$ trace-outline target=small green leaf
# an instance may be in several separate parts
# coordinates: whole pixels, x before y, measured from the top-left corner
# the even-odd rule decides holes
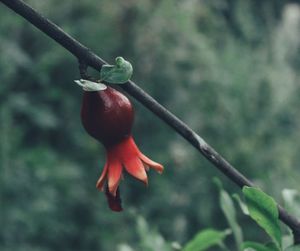
[[[297,190],[291,189],[284,189],[282,192],[282,196],[284,200],[284,205],[287,210],[288,211],[293,215],[296,217],[300,218],[300,194]]]
[[[295,245],[297,246],[291,246],[285,249],[284,251],[300,251],[300,245]]]
[[[294,238],[292,232],[290,231],[291,233],[288,234],[283,236],[282,239],[282,248],[284,249],[293,245],[294,241]]]
[[[282,251],[282,248],[278,248],[276,243],[272,242],[270,242],[265,245],[265,246],[269,248],[270,249],[277,251]]]
[[[213,182],[217,187],[220,191],[221,190],[223,189],[223,185],[221,181],[218,177],[213,177],[212,182],[213,180]]]
[[[220,191],[219,200],[220,205],[223,212],[226,218],[228,223],[232,230],[236,245],[238,251],[239,249],[240,251],[243,240],[243,236],[242,231],[237,221],[236,216],[236,212],[233,201],[232,200],[228,193],[224,190],[221,182],[218,178],[214,178],[213,181],[216,184]]]
[[[231,232],[229,229],[222,231],[220,231],[212,229],[205,229],[197,234],[195,237],[184,246],[183,251],[203,251],[213,246],[219,245],[225,239],[227,235],[231,234]]]
[[[251,218],[256,221],[258,225],[262,227],[268,234],[275,243],[280,250],[281,244],[281,232],[279,224],[278,215],[279,215],[277,205],[273,198],[269,196],[257,188],[249,187],[243,187],[243,191],[249,211]]]
[[[266,245],[262,245],[264,244],[248,241],[243,243],[242,248],[245,251],[278,251],[278,248],[274,247],[270,247]]]
[[[109,83],[117,84],[121,84],[125,83],[131,78],[133,71],[132,65],[121,57],[117,57],[115,61],[116,61],[116,65],[103,65],[100,71],[100,81],[105,81]]]
[[[236,211],[232,200],[229,195],[225,190],[221,190],[220,193],[220,202],[221,208],[227,220],[229,225],[231,228],[233,232],[233,236],[234,236],[237,248],[237,250],[240,250],[242,242],[243,242],[243,236],[242,231],[236,219]]]
[[[236,201],[239,205],[242,211],[245,215],[249,216],[249,211],[247,205],[243,202],[238,194],[233,194],[232,196]]]

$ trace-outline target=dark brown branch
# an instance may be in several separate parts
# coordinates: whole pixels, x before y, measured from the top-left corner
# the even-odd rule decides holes
[[[82,79],[91,80],[89,81],[97,82],[97,80],[89,75],[87,71],[88,65],[87,66],[86,62],[82,61],[83,60],[79,59],[79,72]]]
[[[133,82],[131,81],[123,85],[122,88],[161,119],[183,137],[201,153],[216,167],[241,188],[246,185],[249,186],[253,186],[252,182],[244,176],[229,163],[209,145],[196,133],[183,122],[144,91]],[[88,65],[98,70],[106,63],[106,62],[65,32],[60,28],[49,20],[44,17],[25,3],[19,0],[0,0],[5,5],[23,17],[32,24],[57,42],[77,58],[80,62],[84,62]],[[300,243],[300,221],[288,213],[279,205],[278,206],[280,219],[293,230],[295,243]]]

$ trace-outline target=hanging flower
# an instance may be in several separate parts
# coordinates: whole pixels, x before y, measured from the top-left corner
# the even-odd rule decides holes
[[[148,185],[148,181],[146,172],[150,167],[154,169],[160,173],[163,171],[163,166],[151,160],[143,154],[140,151],[133,140],[132,136],[128,136],[120,142],[115,145],[106,148],[107,161],[105,165],[102,173],[96,185],[98,189],[103,190],[104,185],[107,180],[107,193],[109,193],[107,196],[109,205],[112,210],[117,211],[123,210],[118,202],[120,200],[117,194],[120,181],[122,177],[123,170],[125,170],[132,176]]]
[[[162,174],[163,169],[162,165],[151,160],[143,154],[137,147],[131,134],[131,130],[134,118],[134,113],[132,105],[128,98],[118,91],[110,87],[100,84],[94,85],[95,83],[88,81],[83,80],[76,82],[82,86],[84,90],[83,101],[81,111],[81,117],[82,123],[86,131],[93,137],[102,143],[106,149],[106,163],[96,186],[102,192],[105,188],[105,192],[109,206],[114,211],[122,211],[119,188],[119,184],[125,171],[134,177],[147,185],[148,181],[146,171],[152,168]]]

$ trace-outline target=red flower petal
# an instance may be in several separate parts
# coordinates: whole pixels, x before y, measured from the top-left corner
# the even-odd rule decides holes
[[[139,156],[142,161],[148,166],[156,170],[157,172],[162,173],[164,169],[162,165],[158,163],[153,161],[146,156],[140,152],[139,151]]]
[[[107,161],[105,165],[104,169],[97,183],[97,188],[102,190],[106,179],[108,180],[106,186],[105,192],[109,206],[113,211],[122,211],[119,189],[119,184],[122,177],[123,166],[129,174],[145,183],[147,186],[148,180],[146,172],[149,168],[153,168],[160,173],[163,171],[163,166],[158,163],[153,161],[146,156],[140,152],[133,139],[131,135],[116,144],[106,148],[107,152]]]
[[[108,169],[108,162],[106,162],[106,163],[103,170],[101,175],[97,182],[96,186],[97,188],[98,189],[102,191],[103,191],[103,187],[106,177]]]
[[[121,178],[122,172],[122,168],[123,170],[121,163],[116,159],[109,160],[108,177],[108,188],[110,193],[114,196],[116,196],[116,192]]]
[[[125,162],[123,163],[125,168],[129,174],[142,181],[146,184],[148,184],[148,181],[146,172],[142,162],[141,161],[137,156],[131,155],[132,156],[128,156],[122,160]]]

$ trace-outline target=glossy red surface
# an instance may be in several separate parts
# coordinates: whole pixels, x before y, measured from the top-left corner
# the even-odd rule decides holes
[[[126,137],[130,136],[131,130],[133,124],[134,116],[133,108],[129,100],[125,95],[110,87],[105,90],[94,92],[84,92],[81,113],[81,117],[82,123],[86,131],[93,137],[101,142],[107,147],[113,146]]]

